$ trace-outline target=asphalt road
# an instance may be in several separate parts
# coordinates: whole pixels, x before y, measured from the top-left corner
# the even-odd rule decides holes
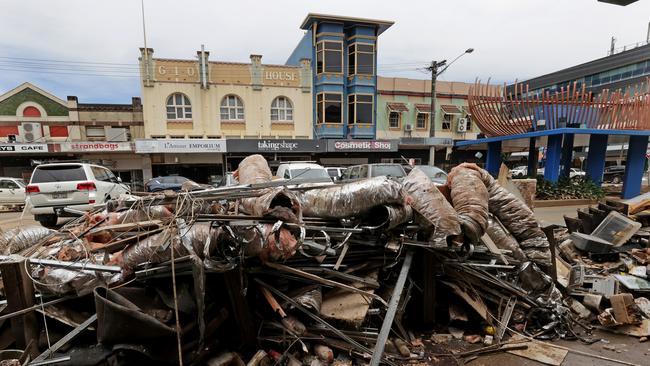
[[[41,225],[36,221],[34,220],[33,215],[25,213],[24,216],[22,212],[8,212],[0,212],[0,230],[5,231],[18,227],[25,227],[37,225]],[[64,219],[59,219],[58,223],[61,225],[71,219],[66,218]]]

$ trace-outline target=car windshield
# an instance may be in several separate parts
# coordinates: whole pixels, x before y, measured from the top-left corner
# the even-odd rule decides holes
[[[55,165],[53,166],[39,166],[34,171],[31,182],[34,183],[62,182],[69,181],[78,181],[87,179],[82,165]]]
[[[429,178],[434,179],[445,179],[447,178],[447,174],[441,169],[433,166],[420,166],[417,168],[420,168]]]
[[[19,186],[24,188],[26,185],[23,179],[15,179],[15,181]]]
[[[293,169],[290,170],[292,179],[312,179],[325,178],[329,179],[330,177],[326,170],[321,168],[311,168],[307,168]]]
[[[400,165],[373,165],[372,168],[372,172],[371,176],[374,177],[383,176],[400,177],[404,177],[405,175],[404,171]]]
[[[338,173],[337,169],[328,169],[327,171],[330,177],[338,177]]]

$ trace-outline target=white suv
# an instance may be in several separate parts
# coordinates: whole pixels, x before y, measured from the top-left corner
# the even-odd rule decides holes
[[[97,205],[105,203],[108,199],[115,198],[124,193],[130,193],[128,187],[122,184],[120,179],[115,176],[110,170],[102,166],[84,163],[51,163],[38,165],[32,174],[30,182],[25,190],[27,194],[27,205],[37,221],[46,227],[51,227],[56,225],[59,216],[74,216],[62,209],[66,207],[80,211],[88,211]]]
[[[290,163],[284,163],[280,164],[275,175],[282,179],[295,181],[304,180],[317,181],[321,180],[324,182],[332,182],[331,178],[327,170],[323,166],[314,163],[294,162]]]

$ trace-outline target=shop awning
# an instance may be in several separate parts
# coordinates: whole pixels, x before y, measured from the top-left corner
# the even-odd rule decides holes
[[[408,111],[408,107],[403,103],[387,103],[387,108],[388,106],[389,111],[394,112],[403,112]]]
[[[430,104],[415,104],[418,113],[430,113],[431,109],[431,108]]]
[[[461,109],[457,106],[453,105],[441,105],[442,112],[445,114],[452,115],[461,115],[462,113]]]
[[[462,108],[466,115],[472,116],[471,115],[472,113],[471,112],[469,108],[470,107],[464,107]]]

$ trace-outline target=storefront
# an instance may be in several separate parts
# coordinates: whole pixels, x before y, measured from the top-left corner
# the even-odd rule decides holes
[[[262,154],[267,160],[273,172],[281,162],[296,161],[312,161],[316,160],[316,154],[325,152],[327,145],[325,140],[297,139],[227,139],[227,151],[225,164],[227,172],[236,170],[239,163],[246,157],[252,154]]]
[[[143,154],[143,165],[144,181],[158,176],[179,175],[193,180],[199,183],[214,184],[219,182],[224,173],[223,155],[226,151],[226,143],[224,139],[146,139],[142,140],[136,140],[135,145],[136,154]]]
[[[318,161],[325,166],[347,166],[361,164],[387,162],[385,159],[395,159],[399,158],[398,149],[398,140],[342,140],[334,139],[332,140],[326,140],[327,146],[327,153],[319,154]]]
[[[61,153],[66,154],[64,160],[75,160],[89,162],[101,165],[110,169],[119,177],[134,190],[138,190],[142,188],[143,180],[143,160],[141,156],[135,154],[135,147],[133,142],[80,141],[70,142],[54,143],[50,144],[50,153]]]
[[[28,144],[16,143],[0,143],[0,176],[7,177],[23,178],[27,181],[30,178],[33,167],[32,161],[45,158],[52,158],[48,153],[48,144],[36,144],[32,143]]]

